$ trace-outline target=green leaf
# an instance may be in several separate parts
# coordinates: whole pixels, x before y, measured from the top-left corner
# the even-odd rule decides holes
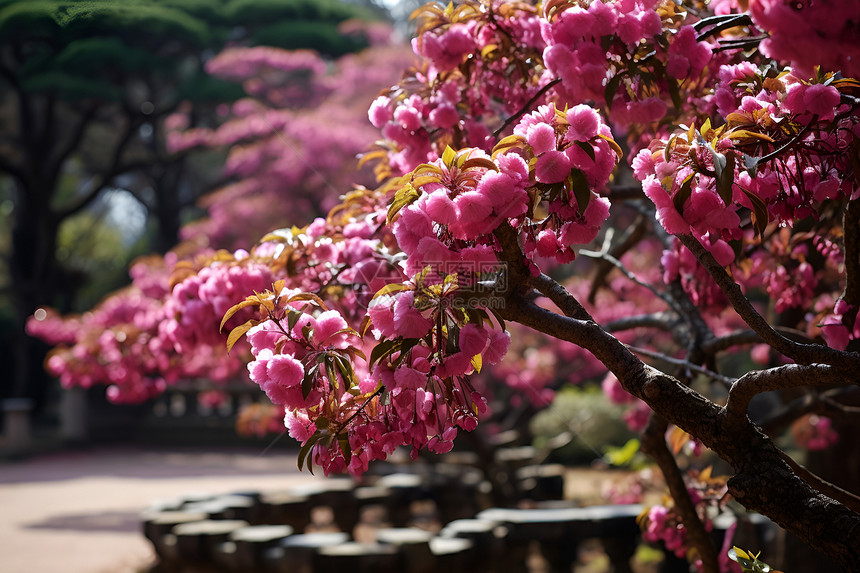
[[[494,158],[499,154],[503,153],[509,149],[516,147],[522,147],[526,144],[524,138],[518,135],[509,135],[498,142],[494,147],[492,151],[492,157]]]
[[[498,167],[490,160],[484,157],[475,157],[469,159],[463,163],[464,164],[460,167],[464,170],[472,168],[484,168],[490,170],[498,171]]]
[[[684,204],[691,195],[692,191],[692,181],[695,174],[690,173],[685,179],[673,198],[673,203],[678,213],[683,214]]]
[[[349,464],[351,460],[352,451],[351,450],[351,446],[349,442],[348,435],[342,435],[338,437],[338,442],[345,459],[346,463]]]
[[[425,175],[423,176],[417,177],[411,180],[410,184],[413,188],[417,190],[422,186],[426,184],[433,183],[439,183],[440,181],[439,176],[429,175]]]
[[[357,359],[355,358],[360,358],[366,362],[367,358],[363,352],[359,349],[353,346],[349,346],[341,351],[345,353],[351,358],[347,359],[351,361]]]
[[[327,355],[325,361],[326,374],[329,380],[329,384],[333,389],[337,389],[339,386],[336,367],[334,361],[332,357]]]
[[[350,336],[354,336],[359,337],[358,332],[350,327],[345,327],[329,335],[325,340],[320,342],[325,342],[337,336],[342,334],[346,334]]]
[[[399,347],[400,356],[394,361],[393,365],[396,367],[400,365],[406,357],[408,352],[422,340],[419,338],[409,338],[407,339],[402,339],[401,343]]]
[[[735,155],[730,153],[725,156],[726,160],[723,170],[717,177],[717,190],[725,205],[727,207],[732,203],[732,190],[734,179]]]
[[[584,213],[590,201],[592,193],[588,185],[587,179],[582,171],[574,168],[568,178],[568,183],[576,199],[579,210],[580,213]]]
[[[769,213],[765,202],[755,194],[744,190],[745,195],[748,197],[753,206],[751,214],[752,221],[758,235],[762,236],[769,222]]]
[[[492,308],[488,308],[488,309],[493,315],[498,323],[500,327],[503,332],[506,332],[506,324],[504,319],[500,316],[496,310]]]
[[[717,180],[719,180],[727,165],[727,157],[723,154],[716,151],[710,144],[706,144],[707,148],[712,155],[713,165]]]
[[[611,465],[616,466],[623,466],[632,462],[634,457],[640,450],[640,441],[634,438],[627,441],[624,446],[619,448],[615,447],[607,447],[604,456],[604,460]]]
[[[293,309],[289,309],[287,314],[288,330],[292,331],[295,326],[300,318],[302,317],[303,313],[299,311]]]
[[[409,290],[411,287],[410,285],[403,283],[391,283],[383,287],[375,293],[371,300],[374,300],[380,297],[393,293],[401,292],[405,290]]]
[[[297,464],[299,471],[303,471],[304,462],[310,453],[311,454],[311,458],[308,459],[308,468],[311,474],[313,474],[312,467],[312,451],[314,445],[319,441],[322,436],[322,432],[318,429],[305,443],[301,448],[298,457]]]
[[[624,74],[623,72],[615,74],[609,81],[606,86],[605,93],[605,99],[607,111],[611,110],[613,100],[619,87]]]
[[[370,327],[372,323],[370,315],[366,314],[362,320],[359,327],[359,332],[362,339]]]
[[[611,149],[615,152],[616,156],[619,161],[623,158],[623,151],[617,142],[611,137],[602,134],[598,134],[598,136],[606,141],[609,145]]]
[[[355,381],[355,375],[351,363],[345,357],[337,355],[333,360],[334,363],[341,375],[347,387]]]
[[[759,158],[750,156],[746,154],[743,155],[745,168],[748,173],[753,180],[756,176]]]
[[[303,399],[307,399],[310,392],[312,390],[314,381],[319,370],[319,365],[317,364],[308,372],[307,372],[302,381],[302,391]]]
[[[593,148],[591,144],[587,142],[579,141],[575,141],[576,145],[581,149],[589,156],[592,161],[595,161],[595,153]]]
[[[393,339],[389,340],[383,340],[375,346],[371,352],[370,359],[368,363],[368,368],[372,369],[373,365],[382,358],[392,353],[395,347],[400,343],[400,339]]]
[[[313,293],[305,292],[300,292],[288,298],[285,304],[289,304],[293,302],[305,301],[306,302],[311,302],[315,304],[325,311],[329,310],[323,300],[317,295]]]

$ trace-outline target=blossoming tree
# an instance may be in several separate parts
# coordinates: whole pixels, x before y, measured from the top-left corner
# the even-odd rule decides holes
[[[140,258],[130,269],[132,285],[110,295],[89,313],[62,317],[51,309],[41,308],[28,323],[27,332],[54,346],[46,367],[66,387],[108,386],[107,398],[116,403],[139,402],[160,394],[169,385],[188,378],[205,378],[218,383],[238,376],[247,361],[240,353],[227,354],[217,327],[227,308],[250,292],[262,291],[276,279],[268,264],[247,260],[237,265],[241,253],[216,249],[251,243],[260,235],[258,230],[288,216],[311,218],[336,201],[338,189],[357,181],[373,182],[372,173],[355,173],[355,155],[365,147],[374,130],[365,119],[366,109],[378,91],[378,86],[395,82],[412,59],[407,50],[391,42],[390,30],[385,24],[348,21],[341,27],[343,34],[361,33],[374,45],[366,50],[330,61],[309,50],[290,51],[266,46],[229,48],[207,62],[207,71],[216,77],[241,83],[249,96],[223,108],[222,124],[208,128],[189,128],[188,116],[194,108],[184,108],[167,119],[168,145],[175,154],[194,149],[230,149],[223,172],[228,183],[205,198],[202,206],[208,215],[181,228],[185,241],[166,255]]]
[[[590,355],[589,375],[609,371],[603,385],[617,401],[629,401],[643,433],[642,446],[663,471],[675,505],[648,514],[646,532],[709,572],[719,571],[720,557],[709,541],[707,504],[721,505],[729,496],[818,548],[850,571],[860,563],[860,500],[855,493],[821,479],[775,445],[774,439],[796,420],[806,445],[816,449],[833,443],[833,427],[856,417],[860,291],[860,108],[860,1],[829,3],[770,0],[677,4],[670,0],[551,0],[541,3],[468,0],[446,6],[430,4],[417,12],[418,30],[412,46],[425,64],[374,100],[368,118],[383,135],[362,160],[374,165],[378,187],[352,189],[327,215],[307,225],[273,231],[247,252],[220,255],[211,265],[183,266],[171,296],[193,306],[187,285],[217,271],[257,277],[268,284],[234,303],[220,320],[228,350],[240,356],[239,340],[247,341],[249,375],[275,404],[284,405],[288,432],[302,443],[298,464],[359,474],[400,446],[446,453],[459,432],[473,430],[488,413],[486,391],[476,375],[506,359],[515,322]],[[690,485],[710,481],[705,470],[694,480],[681,472],[673,454],[680,440],[710,449],[732,468],[726,491],[708,499]],[[785,396],[763,414],[753,414],[749,405],[766,392]],[[209,319],[179,324],[200,338]],[[214,283],[211,295],[229,298],[226,284]]]

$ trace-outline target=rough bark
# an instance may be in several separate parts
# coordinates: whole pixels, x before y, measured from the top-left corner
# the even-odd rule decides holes
[[[501,315],[507,320],[515,321],[560,339],[579,345],[593,354],[614,373],[627,391],[646,402],[657,414],[696,437],[733,467],[734,473],[728,484],[729,492],[746,508],[763,514],[810,545],[828,554],[847,571],[857,571],[860,563],[860,515],[818,491],[792,471],[770,439],[747,419],[744,423],[727,423],[725,410],[675,379],[645,364],[617,340],[592,321],[576,319],[555,314],[515,294],[509,297]]]

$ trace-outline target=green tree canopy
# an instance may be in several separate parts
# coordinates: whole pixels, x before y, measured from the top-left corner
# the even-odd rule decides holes
[[[163,119],[185,101],[194,104],[194,119],[201,124],[214,121],[211,104],[234,100],[243,93],[239,86],[208,77],[203,70],[204,61],[227,44],[267,42],[293,48],[311,48],[334,56],[361,47],[355,38],[343,38],[337,34],[338,25],[349,18],[373,18],[369,8],[333,0],[0,0],[0,174],[9,184],[11,203],[8,265],[10,298],[17,316],[11,354],[15,369],[14,386],[0,389],[0,396],[28,394],[28,380],[39,368],[24,332],[25,320],[38,304],[56,304],[59,291],[65,288],[64,269],[56,255],[61,223],[91,206],[107,189],[135,181],[129,188],[157,223],[153,247],[163,252],[175,244],[183,209],[193,203],[201,191],[189,184],[187,157],[168,155],[163,142]],[[76,183],[67,185],[70,174]]]

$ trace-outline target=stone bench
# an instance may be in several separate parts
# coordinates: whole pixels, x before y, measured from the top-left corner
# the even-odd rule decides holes
[[[219,544],[214,548],[213,562],[225,570],[232,571],[261,571],[263,567],[263,556],[266,550],[279,545],[282,540],[293,534],[293,528],[287,525],[253,525],[234,530],[230,533],[228,541]]]
[[[477,518],[499,523],[507,529],[506,543],[512,559],[510,571],[527,571],[525,561],[531,541],[537,541],[540,545],[541,552],[553,571],[569,571],[577,557],[579,541],[590,538],[598,538],[604,541],[604,548],[618,573],[631,571],[629,561],[635,551],[641,531],[635,520],[642,510],[640,505],[614,505],[577,508],[529,509],[516,509],[494,508],[479,512]]]

